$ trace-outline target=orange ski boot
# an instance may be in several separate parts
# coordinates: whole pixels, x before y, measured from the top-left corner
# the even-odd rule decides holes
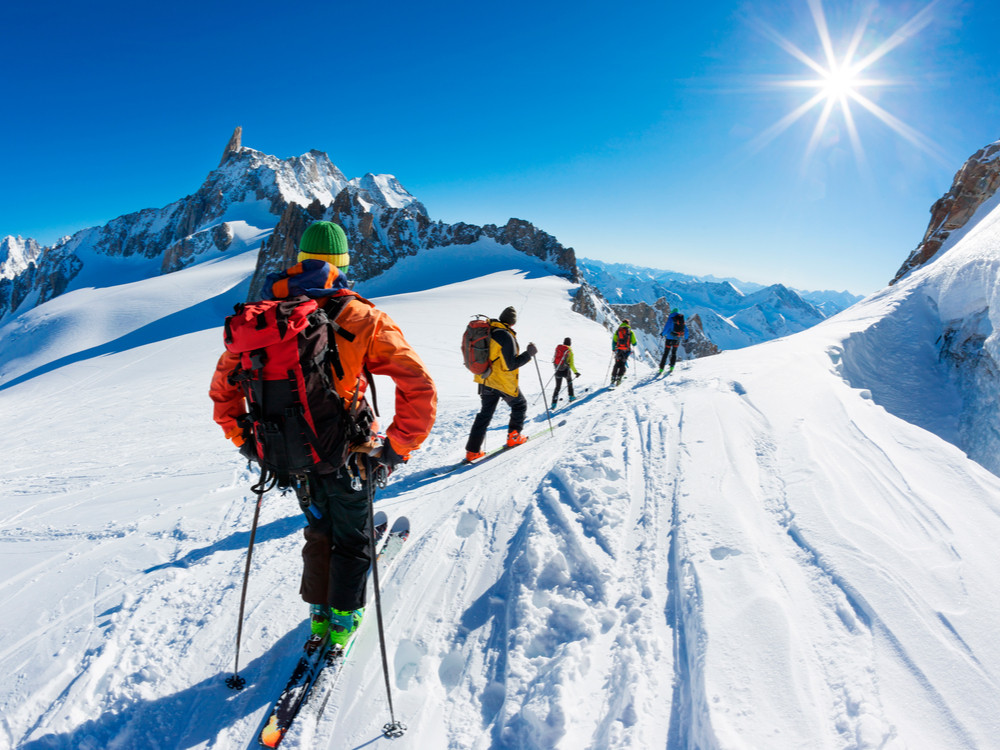
[[[527,442],[528,438],[517,431],[511,431],[508,436],[506,445],[508,448],[517,446]]]

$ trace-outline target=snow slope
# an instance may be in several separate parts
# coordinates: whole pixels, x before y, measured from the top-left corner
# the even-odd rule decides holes
[[[391,518],[405,513],[414,525],[411,540],[383,582],[394,705],[409,732],[393,748],[691,748],[710,749],[989,748],[1000,734],[1000,646],[993,632],[1000,618],[995,541],[1000,535],[1000,480],[929,428],[947,423],[948,400],[935,401],[909,422],[874,401],[890,376],[864,365],[851,341],[910,357],[885,321],[927,282],[914,278],[796,336],[684,364],[669,378],[653,380],[641,365],[616,392],[603,391],[609,360],[608,334],[569,309],[572,285],[527,256],[510,256],[508,265],[434,289],[395,294],[385,278],[378,302],[398,321],[438,382],[441,412],[431,437],[376,501]],[[4,472],[0,479],[0,671],[0,745],[23,748],[250,747],[267,704],[281,688],[307,630],[306,608],[297,597],[301,519],[292,497],[266,495],[251,570],[241,663],[249,687],[234,695],[222,683],[232,667],[240,585],[253,510],[252,477],[211,421],[207,385],[222,343],[218,315],[241,298],[252,263],[240,254],[132,285],[69,294],[0,329],[0,356],[27,336],[35,345],[0,381]],[[457,352],[462,326],[473,313],[497,314],[510,303],[519,307],[519,340],[539,344],[543,380],[554,344],[572,335],[579,370],[579,400],[556,415],[566,426],[484,464],[441,477],[433,471],[458,459],[479,400]],[[389,719],[372,616],[319,724],[305,723],[286,739],[289,748],[389,748],[379,729]],[[533,430],[546,425],[537,372],[530,364],[521,374]],[[462,247],[422,255],[427,279],[463,260]],[[145,317],[117,317],[119,294],[148,301]],[[920,361],[929,370],[925,393],[949,381],[939,361]],[[501,406],[486,445],[500,445],[506,412]],[[383,416],[391,412],[390,386],[378,383]]]

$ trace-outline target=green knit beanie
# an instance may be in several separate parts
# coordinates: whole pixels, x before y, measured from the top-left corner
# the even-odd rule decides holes
[[[343,270],[350,266],[350,259],[346,235],[342,227],[335,223],[327,221],[318,221],[308,226],[301,239],[297,261],[301,262],[307,259],[315,259],[327,262]]]

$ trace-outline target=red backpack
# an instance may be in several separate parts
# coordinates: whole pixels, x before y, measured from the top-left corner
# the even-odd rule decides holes
[[[566,362],[569,350],[569,346],[562,344],[556,346],[553,358],[553,363],[556,369],[566,366]]]
[[[616,348],[620,350],[629,350],[631,347],[631,329],[626,326],[622,326],[617,329],[615,336],[616,338]]]
[[[461,348],[465,367],[471,372],[484,378],[488,376],[491,370],[492,364],[490,357],[491,327],[489,317],[482,315],[476,315],[472,321],[468,324],[463,334]]]
[[[352,445],[368,441],[374,417],[364,398],[356,398],[348,409],[334,388],[331,367],[339,380],[345,374],[337,351],[335,335],[352,342],[355,335],[337,326],[335,319],[351,295],[331,299],[326,310],[320,300],[304,296],[237,305],[235,314],[225,320],[225,343],[228,350],[240,355],[240,366],[229,379],[242,387],[249,409],[248,416],[261,465],[283,475],[313,471],[331,473],[346,463]]]

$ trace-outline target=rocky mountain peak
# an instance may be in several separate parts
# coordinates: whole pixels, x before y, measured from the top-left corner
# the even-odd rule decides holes
[[[393,175],[385,174],[377,175],[368,172],[361,178],[356,178],[350,181],[349,185],[353,188],[366,194],[373,204],[385,209],[390,208],[400,209],[407,208],[427,217],[427,212],[422,203],[409,193]]]
[[[229,159],[231,155],[240,151],[241,147],[242,127],[237,125],[225,149],[219,164],[220,168]]]
[[[894,284],[913,270],[932,260],[955,231],[965,226],[981,205],[992,197],[1000,187],[1000,141],[996,141],[973,154],[955,175],[951,189],[930,207],[931,219],[922,241],[902,265],[890,283]]]

